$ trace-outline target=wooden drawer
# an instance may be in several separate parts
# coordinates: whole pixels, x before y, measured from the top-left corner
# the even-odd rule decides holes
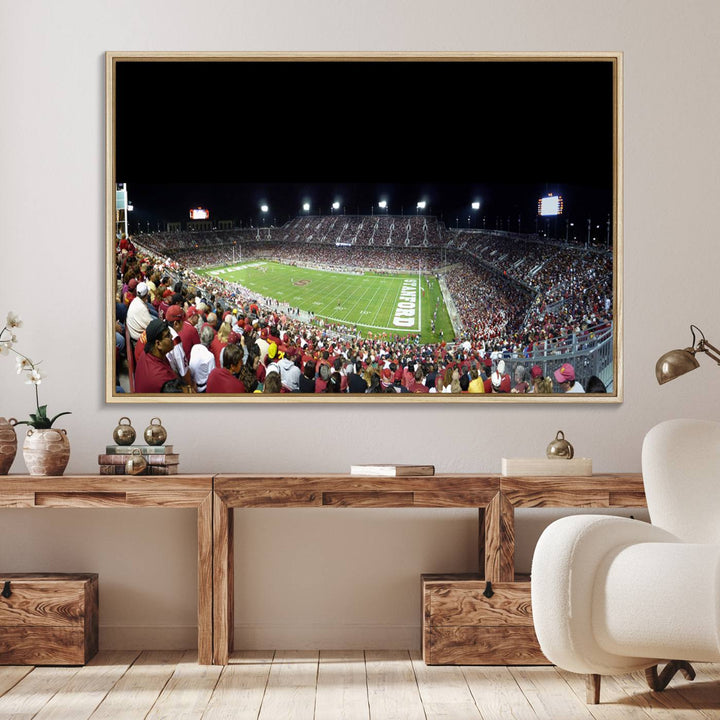
[[[486,597],[487,582],[478,575],[456,574],[452,575],[422,575],[423,609],[423,658],[427,664],[505,665],[549,664],[540,649],[534,630],[531,609],[529,576],[516,576],[516,582],[493,583]]]
[[[11,573],[0,576],[0,664],[65,665],[83,665],[96,654],[98,649],[98,574],[53,574],[47,573],[25,574]]]

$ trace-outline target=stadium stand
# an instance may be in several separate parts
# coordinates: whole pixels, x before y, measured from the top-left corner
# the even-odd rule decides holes
[[[483,385],[486,392],[498,392],[491,378],[500,369],[512,379],[501,390],[523,391],[526,383],[513,380],[517,376],[550,377],[561,364],[571,364],[581,385],[595,375],[611,388],[613,329],[613,269],[611,253],[604,249],[541,240],[538,236],[493,231],[448,229],[433,216],[299,216],[281,227],[144,233],[117,243],[118,286],[127,304],[130,280],[148,280],[153,272],[162,278],[154,304],[162,314],[169,304],[180,304],[187,314],[200,316],[199,327],[214,315],[216,331],[227,311],[233,313],[235,333],[228,340],[243,345],[245,362],[258,379],[258,387],[275,360],[267,356],[272,340],[279,356],[292,357],[302,371],[308,362],[316,363],[316,378],[324,360],[344,378],[351,373],[361,374],[369,392],[413,392],[417,370],[432,392],[467,391],[471,376],[480,375],[473,388]],[[359,333],[354,326],[328,321],[223,279],[199,274],[194,269],[260,259],[325,269],[431,273],[439,278],[456,316],[454,337],[428,344],[417,334]],[[343,380],[343,389],[359,385]]]

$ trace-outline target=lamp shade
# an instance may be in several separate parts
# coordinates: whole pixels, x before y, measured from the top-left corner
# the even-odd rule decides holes
[[[685,349],[678,349],[667,352],[658,359],[655,370],[657,380],[659,384],[663,384],[700,366],[695,356],[695,351],[691,348]]]

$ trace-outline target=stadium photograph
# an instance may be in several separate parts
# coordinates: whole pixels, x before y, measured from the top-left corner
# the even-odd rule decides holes
[[[156,401],[415,401],[618,402],[622,400],[619,301],[621,251],[619,58],[613,55],[500,59],[487,56],[322,56],[138,57],[108,53],[108,311],[107,398],[109,402]]]

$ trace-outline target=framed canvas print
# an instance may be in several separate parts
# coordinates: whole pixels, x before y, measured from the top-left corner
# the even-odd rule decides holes
[[[107,57],[107,283],[106,398],[108,402],[448,402],[559,403],[622,402],[622,53],[396,53],[298,54],[136,53],[108,52]]]

